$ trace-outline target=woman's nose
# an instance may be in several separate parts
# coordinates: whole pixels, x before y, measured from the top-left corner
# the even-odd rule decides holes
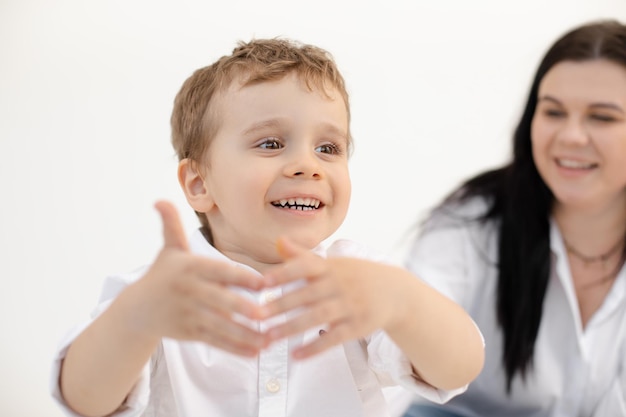
[[[559,131],[558,134],[558,140],[571,145],[586,146],[590,140],[590,136],[583,121],[578,118],[569,117]]]

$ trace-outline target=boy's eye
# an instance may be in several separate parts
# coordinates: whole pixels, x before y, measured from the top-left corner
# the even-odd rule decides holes
[[[266,138],[266,139],[262,141],[259,145],[260,148],[265,149],[274,150],[281,149],[283,146],[278,139],[274,138]]]
[[[315,148],[315,151],[318,152],[330,154],[334,155],[341,154],[341,150],[337,145],[330,143],[328,144],[324,144],[319,146]]]

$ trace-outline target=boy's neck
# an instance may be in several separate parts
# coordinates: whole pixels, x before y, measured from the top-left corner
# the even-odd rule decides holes
[[[274,244],[265,250],[261,250],[253,253],[245,248],[236,246],[231,244],[224,244],[221,242],[214,242],[211,245],[218,251],[232,261],[248,266],[261,274],[265,273],[267,270],[283,263],[283,259],[279,255]]]

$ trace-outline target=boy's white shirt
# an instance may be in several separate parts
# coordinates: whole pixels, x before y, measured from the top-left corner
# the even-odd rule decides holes
[[[391,416],[383,392],[383,387],[399,385],[416,394],[438,403],[445,402],[466,390],[467,386],[451,391],[438,390],[413,378],[409,360],[383,331],[378,331],[365,338],[340,345],[307,360],[292,360],[290,353],[293,348],[319,336],[323,327],[311,329],[304,333],[275,343],[254,358],[240,357],[200,342],[183,342],[165,338],[144,368],[138,381],[123,405],[113,416],[120,417],[151,417],[248,416],[269,417],[292,416],[376,417]],[[68,416],[80,416],[68,408],[61,395],[58,382],[61,363],[70,344],[90,322],[72,329],[61,342],[54,360],[51,383],[52,395]],[[96,318],[127,285],[141,277],[146,268],[127,274],[108,277],[105,281],[99,302],[91,317]],[[314,250],[321,256],[347,256],[382,261],[381,257],[374,257],[363,247],[353,242],[340,240],[325,248],[321,246]],[[232,263],[240,267],[251,268],[228,259],[209,244],[198,230],[190,239],[190,249],[195,254]],[[282,287],[255,292],[239,288],[232,289],[259,303],[264,303],[303,284],[296,282]],[[261,322],[255,322],[241,318],[252,328],[263,331],[297,313],[292,312]]]

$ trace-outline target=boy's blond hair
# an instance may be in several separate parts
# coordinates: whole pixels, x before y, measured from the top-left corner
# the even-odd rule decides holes
[[[291,73],[295,72],[310,91],[317,91],[327,96],[330,90],[334,89],[340,93],[345,103],[349,125],[350,117],[349,100],[344,81],[330,53],[320,48],[284,39],[251,40],[247,43],[240,42],[230,55],[222,57],[211,65],[196,70],[183,84],[175,99],[171,119],[172,143],[179,159],[189,159],[195,163],[201,164],[219,127],[218,112],[212,111],[211,104],[215,96],[229,88],[234,81],[241,82],[242,86],[269,81],[279,80]],[[203,227],[204,234],[212,242],[208,220],[204,214],[196,212]],[[348,130],[348,149],[351,149],[351,136]]]

